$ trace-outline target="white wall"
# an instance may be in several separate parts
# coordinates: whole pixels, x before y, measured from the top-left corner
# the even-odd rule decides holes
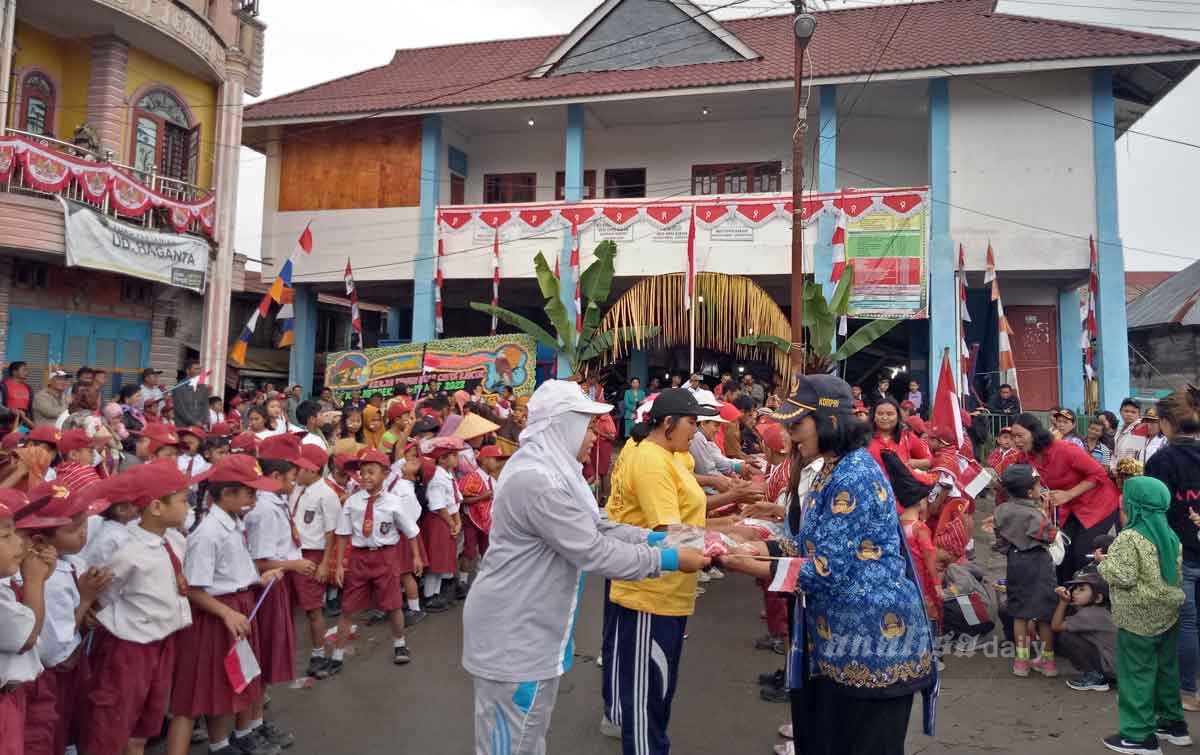
[[[984,269],[987,243],[992,241],[998,269],[1023,270],[1087,269],[1089,256],[1087,236],[1095,233],[1094,185],[1090,79],[1084,70],[950,80],[951,237],[965,246],[969,269]],[[984,88],[1013,93],[1089,120],[1074,118]],[[1039,229],[1050,229],[1083,237],[1073,238]]]
[[[299,235],[310,221],[314,242],[312,255],[296,254],[293,283],[304,283],[342,280],[347,257],[351,258],[356,281],[411,279],[419,232],[419,209],[415,207],[396,208],[302,212],[267,212],[262,243],[263,254],[272,260],[263,266],[263,276],[268,277],[277,272],[278,268],[293,252]]]

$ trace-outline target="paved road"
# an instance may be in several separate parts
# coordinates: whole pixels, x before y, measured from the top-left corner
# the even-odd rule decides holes
[[[275,689],[272,717],[298,736],[293,755],[314,755],[327,752],[464,754],[472,752],[470,680],[460,668],[461,610],[431,617],[410,632],[414,664],[402,669],[390,664],[390,644],[385,627],[364,627],[342,674],[310,689]],[[753,649],[752,639],[761,632],[759,592],[749,580],[734,576],[710,584],[691,623],[671,729],[673,751],[682,755],[769,754],[777,740],[774,730],[787,716],[787,705],[762,703],[757,697],[756,674],[776,668],[781,657]],[[921,735],[918,704],[910,731],[908,752],[954,755],[1002,752],[1061,754],[1102,751],[1098,738],[1115,730],[1116,693],[1075,693],[1058,680],[1012,678],[1008,659],[976,657],[951,659],[944,677],[939,734],[934,740]],[[600,673],[593,660],[599,651],[602,585],[597,579],[588,585],[580,617],[575,668],[564,678],[549,742],[549,752],[584,755],[620,753],[617,743],[598,734]]]

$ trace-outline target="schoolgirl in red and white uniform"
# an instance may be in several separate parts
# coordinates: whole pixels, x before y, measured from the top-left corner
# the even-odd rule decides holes
[[[458,463],[458,451],[463,445],[461,439],[441,438],[436,440],[429,454],[436,466],[432,477],[426,484],[427,510],[421,519],[420,525],[428,561],[422,580],[426,611],[438,613],[449,609],[449,603],[441,594],[443,580],[453,579],[457,573],[458,555],[456,539],[461,531],[461,495],[452,474]]]

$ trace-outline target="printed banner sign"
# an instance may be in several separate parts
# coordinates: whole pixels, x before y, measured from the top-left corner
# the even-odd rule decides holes
[[[64,206],[66,265],[104,270],[204,293],[210,248],[207,242],[198,237],[154,232],[133,227],[92,211],[85,206],[60,200]]]
[[[342,398],[348,398],[353,391],[361,391],[363,397],[379,394],[389,398],[400,384],[408,385],[410,395],[465,390],[472,393],[476,385],[482,384],[488,399],[492,402],[504,386],[511,386],[516,395],[531,394],[535,388],[536,342],[528,336],[515,334],[484,337],[448,339],[355,351],[332,353],[327,358],[325,385]]]
[[[854,277],[850,297],[849,316],[861,318],[924,318],[928,316],[928,281],[926,258],[928,238],[927,207],[924,196],[913,195],[916,201],[905,204],[903,210],[893,202],[871,201],[855,204],[846,202],[846,259],[853,263]]]

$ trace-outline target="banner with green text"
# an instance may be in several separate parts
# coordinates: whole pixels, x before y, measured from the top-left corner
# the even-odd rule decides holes
[[[887,319],[924,318],[928,316],[928,275],[927,264],[929,199],[927,190],[915,190],[881,195],[846,193],[841,200],[846,230],[846,261],[853,264],[854,278],[850,294],[849,316],[858,318]]]

